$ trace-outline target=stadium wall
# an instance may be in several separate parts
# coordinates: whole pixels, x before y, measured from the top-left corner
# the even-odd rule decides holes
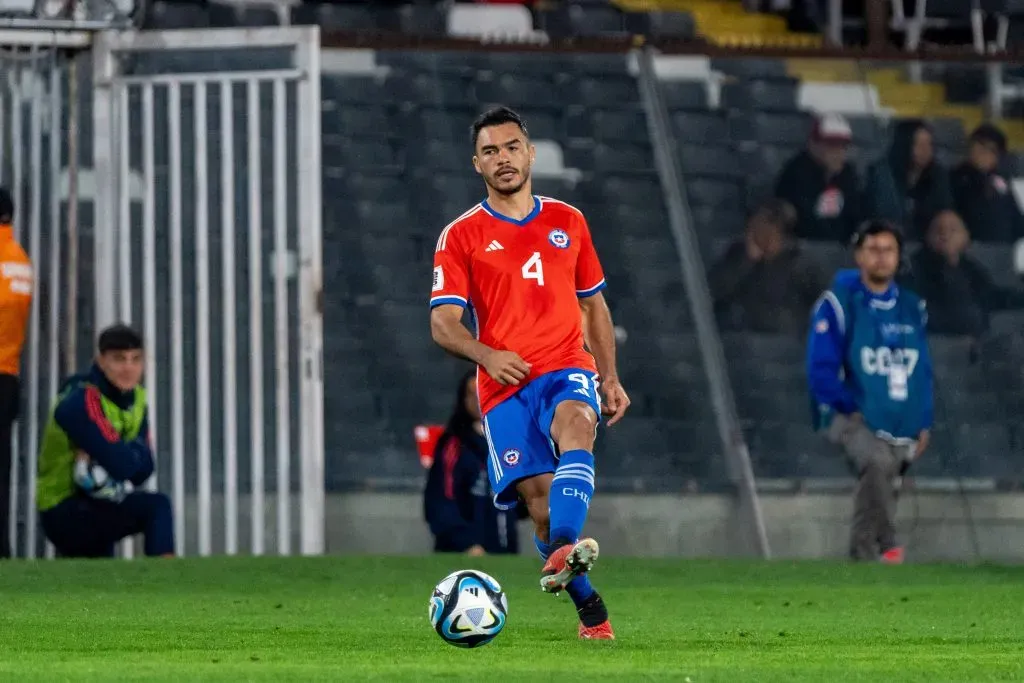
[[[732,498],[725,495],[606,494],[596,497],[586,530],[600,540],[606,552],[618,555],[697,557],[737,556],[740,523]],[[900,504],[899,524],[901,537],[908,545],[908,559],[915,562],[987,560],[1009,562],[1024,562],[1024,493],[994,493],[920,492],[906,494]],[[419,493],[348,493],[328,495],[326,503],[326,542],[328,554],[396,553],[404,555],[430,552],[431,540],[422,516]],[[840,558],[845,555],[852,505],[850,494],[795,494],[761,493],[761,497],[771,549],[775,558]],[[214,552],[223,552],[223,500],[213,497],[212,526]],[[239,501],[240,518],[239,546],[248,549],[250,501],[244,496]],[[188,554],[195,554],[196,505],[190,500],[186,512],[186,545]],[[274,554],[276,512],[269,498],[265,511],[267,554]],[[522,553],[533,553],[528,526],[521,527]],[[298,547],[297,528],[292,546]]]

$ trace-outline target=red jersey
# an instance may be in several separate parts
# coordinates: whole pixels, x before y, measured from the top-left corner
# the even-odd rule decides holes
[[[585,348],[579,298],[595,295],[605,287],[605,279],[585,219],[578,209],[558,200],[534,196],[535,209],[521,221],[498,214],[484,200],[442,230],[435,251],[431,307],[446,304],[469,306],[475,318],[478,340],[493,349],[514,351],[533,367],[525,382],[551,371],[574,368],[597,372],[596,362]],[[481,371],[478,382],[481,410],[484,414],[526,384],[503,386]]]

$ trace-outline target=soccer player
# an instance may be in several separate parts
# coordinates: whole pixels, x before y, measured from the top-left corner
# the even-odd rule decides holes
[[[579,210],[561,201],[532,195],[530,172],[536,154],[521,116],[501,106],[483,114],[472,124],[473,166],[485,181],[488,197],[444,228],[436,244],[431,302],[431,330],[434,341],[449,352],[478,365],[478,389],[489,451],[488,470],[496,507],[509,509],[522,497],[535,525],[535,543],[545,563],[540,581],[541,589],[556,594],[564,589],[571,595],[580,619],[579,636],[584,639],[614,639],[604,601],[591,585],[587,575],[598,556],[598,542],[580,537],[595,485],[593,446],[602,410],[611,426],[621,418],[631,403],[616,373],[613,321],[602,293],[606,283],[585,219]],[[461,321],[465,307],[469,307],[478,335],[474,336]]]

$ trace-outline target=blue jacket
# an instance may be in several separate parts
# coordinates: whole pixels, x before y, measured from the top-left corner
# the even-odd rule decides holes
[[[518,553],[517,510],[501,511],[494,506],[486,469],[487,445],[484,437],[470,432],[459,437],[447,431],[438,442],[434,461],[428,474],[424,495],[424,514],[435,540],[435,552],[462,552],[479,543],[489,554]]]
[[[844,270],[837,274],[830,289],[823,294],[814,308],[808,342],[806,363],[816,429],[826,428],[835,414],[861,413],[867,426],[881,437],[898,442],[915,441],[922,430],[931,428],[933,421],[933,378],[926,334],[927,317],[924,303],[917,295],[894,284],[883,294],[874,294],[863,285],[858,270]],[[904,367],[907,375],[904,397],[890,377],[891,367],[898,363]]]
[[[135,400],[135,392],[123,392],[112,385],[97,366],[93,365],[87,373],[70,377],[62,386],[62,392],[72,385],[80,385],[66,394],[55,407],[53,416],[55,421],[77,447],[86,452],[96,462],[103,467],[114,481],[123,482],[128,481],[137,486],[141,485],[154,473],[154,460],[149,440],[148,411],[137,436],[132,442],[123,441],[116,433],[111,434],[112,428],[99,411],[90,408],[90,392],[99,392],[122,408],[128,409]]]

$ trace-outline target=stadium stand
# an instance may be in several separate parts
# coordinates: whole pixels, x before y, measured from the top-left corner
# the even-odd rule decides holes
[[[846,112],[853,130],[853,156],[863,163],[883,154],[890,117],[923,91],[934,101],[942,95],[940,85],[903,86],[915,91],[890,110],[890,75],[883,71],[869,72],[867,84],[858,79],[822,85],[796,79],[791,74],[821,77],[822,68],[834,74],[846,67],[842,63],[818,65],[768,60],[710,60],[704,57],[663,57],[658,67],[662,90],[672,117],[687,194],[707,264],[743,230],[743,212],[772,191],[770,185],[782,164],[807,140],[812,111],[824,111],[833,103]],[[972,340],[936,337],[933,345],[937,370],[937,424],[932,453],[916,471],[919,476],[984,476],[1020,478],[1020,427],[1008,407],[1015,404],[1019,373],[1002,349],[988,349],[995,354],[988,362],[973,362]],[[726,335],[724,345],[740,414],[747,435],[756,475],[763,478],[826,478],[845,475],[847,466],[837,454],[833,454],[808,432],[809,408],[803,366],[803,340],[747,333]],[[935,124],[937,155],[948,161],[958,160],[965,150],[964,119],[975,113],[938,104]],[[1003,247],[975,244],[973,254],[1008,284],[1014,285],[1010,251]],[[803,246],[830,272],[851,265],[848,249],[838,244],[807,243]],[[1009,312],[1007,328],[1019,330],[1019,315]],[[952,110],[961,117],[943,116]]]
[[[537,190],[576,204],[587,214],[610,281],[609,300],[624,337],[620,350],[622,369],[634,398],[634,415],[603,436],[602,486],[676,490],[696,480],[707,486],[726,480],[721,448],[666,213],[632,63],[622,54],[424,51],[382,50],[367,58],[325,53],[323,85],[324,242],[326,339],[328,484],[333,488],[393,485],[418,481],[420,471],[412,444],[413,425],[442,419],[448,411],[449,386],[465,365],[443,357],[428,338],[425,284],[436,236],[442,226],[482,198],[482,186],[471,170],[467,126],[482,106],[501,102],[522,110],[538,145]],[[966,132],[982,120],[983,75],[971,67],[925,69],[925,82],[909,84],[895,68],[849,62],[661,56],[655,64],[673,126],[685,187],[706,264],[742,230],[745,210],[768,195],[779,167],[806,141],[812,111],[842,111],[852,126],[855,158],[862,163],[879,157],[887,143],[887,122],[894,117],[928,116],[935,129],[940,159],[950,162],[964,153]],[[740,35],[796,45],[820,43],[820,38],[789,34],[780,18],[744,13],[739,2],[712,0],[572,4],[533,13],[518,5],[396,5],[383,7],[340,3],[296,3],[283,15],[280,6],[157,1],[149,9],[150,28],[318,23],[328,31],[386,32],[536,42],[564,36],[622,37],[634,33],[678,39],[702,38],[726,43]],[[739,409],[758,477],[822,479],[846,476],[845,463],[828,454],[808,427],[801,339],[729,334],[723,341]],[[970,340],[937,339],[941,423],[935,434],[935,456],[922,463],[922,474],[1022,475],[1024,425],[1013,408],[1024,403],[1006,355],[973,362]],[[829,272],[848,263],[848,253],[837,245],[814,244],[807,247]],[[1007,251],[976,244],[974,253],[995,272],[1012,279]],[[1024,142],[1024,124],[1011,120],[1004,125],[1013,148]]]

